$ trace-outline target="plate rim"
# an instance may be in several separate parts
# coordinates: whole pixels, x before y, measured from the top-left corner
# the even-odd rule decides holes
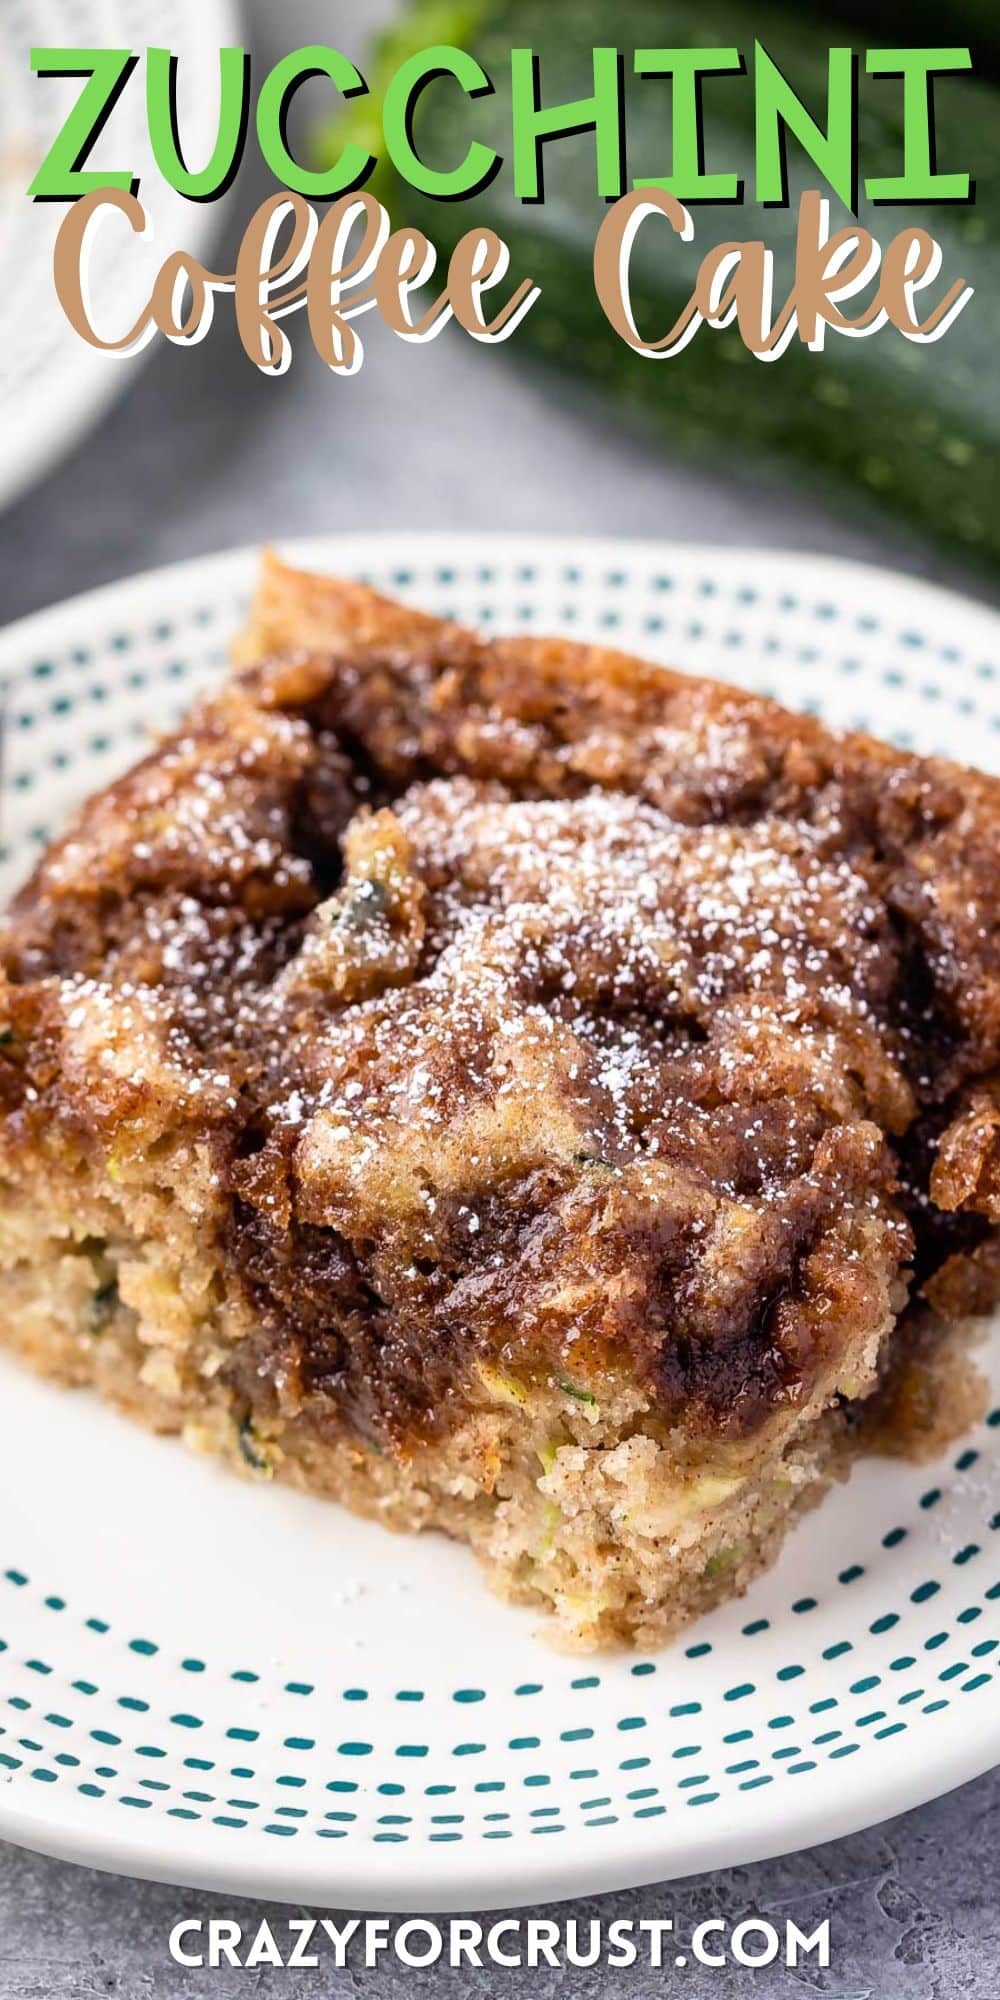
[[[761,1799],[754,1824],[690,1823],[662,1854],[647,1829],[619,1827],[583,1851],[577,1843],[539,1865],[534,1852],[513,1843],[508,1858],[471,1845],[439,1854],[423,1846],[337,1851],[312,1859],[301,1849],[284,1864],[260,1849],[238,1847],[215,1827],[188,1831],[183,1850],[147,1820],[124,1829],[96,1817],[86,1825],[24,1807],[0,1784],[0,1836],[41,1853],[113,1873],[267,1900],[301,1899],[320,1907],[414,1913],[526,1907],[648,1885],[753,1862],[838,1839],[919,1807],[983,1774],[1000,1762],[1000,1717],[986,1708],[972,1731],[957,1718],[927,1738],[916,1767],[911,1751],[898,1738],[859,1784],[831,1800],[803,1792],[792,1810],[777,1792]],[[717,579],[755,569],[764,586],[814,579],[887,595],[913,620],[924,606],[937,622],[956,617],[979,628],[987,645],[1000,646],[1000,613],[986,603],[882,565],[803,551],[638,538],[390,530],[275,539],[282,555],[307,567],[349,573],[379,563],[474,559],[496,562],[576,561],[669,563],[690,573],[705,564]],[[12,670],[24,649],[69,627],[78,638],[80,621],[136,615],[146,599],[182,587],[238,590],[251,583],[260,545],[245,545],[157,566],[39,610],[0,631],[0,676]]]
[[[901,1802],[893,1797],[899,1778],[895,1757],[880,1774],[881,1782],[856,1795],[867,1802],[831,1811],[820,1802],[797,1828],[792,1845],[778,1824],[766,1823],[758,1835],[706,1831],[689,1836],[684,1848],[657,1864],[654,1848],[637,1833],[593,1851],[593,1865],[585,1866],[579,1850],[566,1849],[567,1859],[541,1868],[524,1846],[513,1846],[507,1867],[491,1852],[470,1848],[438,1858],[435,1849],[381,1848],[359,1860],[296,1861],[292,1880],[251,1849],[236,1851],[218,1828],[218,1854],[210,1853],[208,1833],[188,1848],[191,1862],[174,1857],[174,1850],[154,1839],[117,1833],[95,1819],[94,1830],[49,1829],[36,1815],[11,1808],[0,1795],[0,1839],[52,1858],[131,1879],[149,1880],[172,1886],[282,1904],[292,1902],[341,1911],[425,1915],[535,1908],[704,1876],[812,1849],[888,1823],[984,1776],[1000,1764],[1000,1716],[990,1756],[970,1748],[967,1759],[952,1759],[948,1776],[941,1780],[935,1763],[922,1763],[921,1783]]]
[[[228,582],[245,569],[251,577],[263,552],[271,548],[293,565],[350,576],[353,566],[372,562],[376,551],[403,547],[420,552],[424,559],[448,558],[488,547],[494,555],[510,561],[537,561],[540,552],[569,562],[582,551],[613,564],[625,552],[633,559],[663,562],[666,555],[683,566],[707,563],[724,572],[755,564],[765,576],[773,571],[773,581],[823,570],[868,589],[888,590],[897,600],[909,596],[941,617],[950,613],[979,621],[1000,647],[1000,607],[958,589],[876,561],[750,542],[713,544],[702,540],[663,540],[654,537],[551,535],[516,532],[385,529],[338,532],[308,536],[278,534],[259,541],[237,543],[200,555],[177,558],[120,577],[37,609],[0,628],[0,657],[47,623],[54,629],[79,614],[97,613],[104,605],[120,599],[127,605],[155,586],[220,573]]]

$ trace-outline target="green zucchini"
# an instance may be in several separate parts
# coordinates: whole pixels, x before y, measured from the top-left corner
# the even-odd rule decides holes
[[[543,102],[553,104],[589,95],[591,47],[612,44],[625,51],[629,177],[669,172],[669,82],[628,76],[633,48],[732,44],[747,53],[762,40],[820,124],[825,124],[828,48],[860,39],[841,23],[755,0],[717,0],[707,22],[689,0],[576,0],[571,11],[542,0],[415,0],[382,42],[367,73],[372,92],[350,115],[381,159],[374,186],[399,220],[421,226],[444,253],[472,225],[492,225],[511,247],[511,279],[529,276],[542,290],[506,352],[533,352],[559,367],[561,380],[596,386],[623,420],[677,452],[791,474],[854,513],[875,509],[995,569],[1000,563],[1000,509],[997,505],[1000,401],[995,328],[1000,304],[1000,91],[967,76],[944,77],[936,88],[938,169],[970,172],[980,191],[976,204],[884,207],[861,203],[860,218],[883,244],[904,225],[921,224],[939,240],[945,261],[930,300],[960,277],[977,293],[939,342],[919,347],[888,327],[864,341],[829,334],[822,355],[793,344],[778,361],[762,365],[747,352],[735,330],[702,329],[680,357],[656,364],[631,352],[605,322],[591,278],[594,238],[607,209],[595,190],[593,133],[560,138],[545,147],[545,200],[534,206],[516,201],[510,180],[510,49],[531,46],[539,61]],[[382,157],[378,93],[405,55],[436,40],[470,48],[495,83],[495,94],[469,102],[450,80],[433,81],[422,93],[413,123],[417,152],[433,166],[453,166],[474,136],[497,148],[505,163],[490,187],[469,201],[436,201],[390,181]],[[776,303],[791,286],[798,195],[821,180],[792,138],[788,143],[789,208],[695,206],[695,243],[682,246],[655,223],[641,231],[631,267],[637,322],[653,337],[670,326],[690,295],[700,257],[716,242],[763,236],[776,253]],[[704,85],[706,169],[741,174],[753,196],[753,91],[747,77],[717,76]],[[860,78],[861,177],[901,171],[901,86],[894,80]],[[850,219],[831,193],[831,227]]]
[[[1000,15],[995,0],[950,0],[946,10],[938,0],[894,0],[841,0],[840,15],[854,26],[857,36],[867,46],[968,46],[972,54],[974,71],[981,76],[1000,77]]]
[[[115,1315],[119,1304],[119,1294],[117,1277],[112,1277],[100,1285],[94,1292],[91,1297],[88,1319],[88,1330],[93,1337],[99,1337],[106,1329]]]

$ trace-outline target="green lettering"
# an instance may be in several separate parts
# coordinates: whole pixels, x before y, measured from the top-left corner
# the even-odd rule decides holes
[[[71,201],[98,188],[111,187],[136,195],[141,184],[138,177],[127,171],[82,171],[83,165],[119,99],[135,67],[137,58],[128,49],[58,48],[40,47],[31,49],[31,70],[41,78],[87,77],[87,82],[27,191],[34,201]]]
[[[414,54],[396,70],[384,94],[383,129],[388,154],[398,173],[412,186],[429,196],[444,200],[460,199],[480,191],[493,177],[502,162],[495,151],[478,142],[471,143],[461,164],[450,170],[430,169],[414,151],[412,128],[416,105],[424,89],[437,77],[452,76],[470,99],[493,93],[493,84],[478,62],[466,52],[450,45],[439,44]]]
[[[244,152],[249,120],[251,58],[242,48],[220,48],[220,113],[215,149],[206,167],[198,172],[187,168],[180,145],[177,104],[177,58],[165,49],[147,49],[147,119],[153,156],[159,172],[178,193],[195,202],[205,202],[222,196],[233,182]]]
[[[705,174],[701,90],[701,78],[706,75],[744,72],[743,58],[737,48],[693,48],[689,49],[644,49],[635,51],[634,69],[638,77],[671,75],[672,159],[670,176],[634,179],[633,187],[661,187],[682,201],[741,202],[743,191],[742,182],[736,174]]]
[[[310,45],[290,53],[273,67],[261,88],[257,109],[258,138],[265,162],[280,182],[296,193],[321,199],[332,198],[360,186],[375,166],[374,157],[353,141],[345,145],[336,163],[330,168],[313,171],[299,164],[288,149],[287,122],[292,100],[301,84],[312,77],[327,77],[346,99],[367,94],[367,86],[359,71],[338,50],[322,45]]]
[[[968,48],[868,50],[865,67],[872,76],[901,76],[903,80],[903,171],[900,176],[867,178],[865,185],[866,196],[875,203],[915,201],[968,201],[972,187],[968,173],[937,174],[934,162],[933,77],[937,74],[972,69],[971,54]]]
[[[848,209],[857,211],[857,64],[851,47],[830,47],[828,59],[827,131],[821,130],[763,45],[755,42],[756,202],[771,206],[785,206],[788,201],[787,161],[785,153],[786,131],[790,132]]]
[[[511,50],[514,192],[522,202],[539,202],[544,198],[541,147],[549,139],[594,129],[596,138],[598,192],[604,199],[615,199],[623,193],[624,169],[622,154],[623,125],[622,102],[623,91],[622,64],[617,48],[593,48],[594,95],[543,111],[540,104],[537,60],[530,49]]]

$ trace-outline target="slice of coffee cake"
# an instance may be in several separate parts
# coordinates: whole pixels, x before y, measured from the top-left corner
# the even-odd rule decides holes
[[[903,1377],[917,1313],[953,1320],[988,1306],[997,1288],[1000,1133],[999,781],[828,730],[755,696],[562,640],[488,642],[350,584],[298,574],[267,558],[237,672],[138,767],[88,804],[15,901],[2,941],[0,1321],[4,1341],[41,1369],[101,1393],[260,1477],[283,1476],[402,1528],[438,1527],[471,1542],[502,1592],[549,1608],[568,1642],[656,1641],[767,1563],[793,1513],[849,1462],[869,1403]]]

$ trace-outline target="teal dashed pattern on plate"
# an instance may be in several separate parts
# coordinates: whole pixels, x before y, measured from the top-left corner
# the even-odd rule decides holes
[[[172,1443],[152,1440],[93,1403],[38,1384],[2,1363],[7,1416],[0,1582],[0,1832],[89,1859],[280,1895],[396,1906],[509,1901],[660,1877],[801,1843],[907,1806],[1000,1755],[1000,1407],[933,1467],[867,1463],[795,1531],[776,1570],[655,1657],[562,1658],[538,1642],[532,1617],[492,1601],[464,1551],[387,1535],[316,1501],[238,1481]],[[395,536],[311,551],[314,560],[495,632],[563,630],[750,685],[834,723],[995,766],[1000,755],[1000,644],[992,615],[872,572],[802,559],[621,546],[425,541]],[[223,668],[229,638],[249,603],[253,561],[236,555],[130,584],[0,636],[9,723],[1,874],[8,891],[79,799],[135,759],[147,729],[167,727]]]

